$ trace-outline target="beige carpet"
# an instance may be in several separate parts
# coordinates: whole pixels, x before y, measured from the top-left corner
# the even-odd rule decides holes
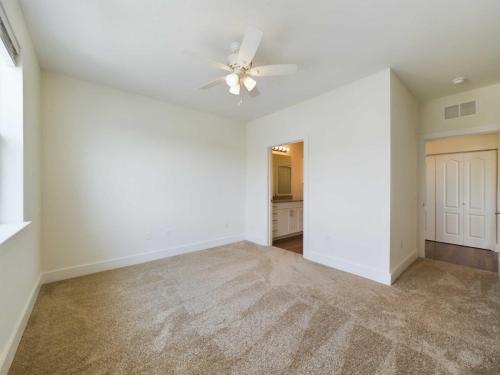
[[[500,374],[500,283],[494,274],[431,260],[419,260],[391,287],[305,261],[300,255],[281,249],[261,247],[247,242],[227,246],[51,284],[43,287],[11,368],[11,374],[272,374],[436,374]]]

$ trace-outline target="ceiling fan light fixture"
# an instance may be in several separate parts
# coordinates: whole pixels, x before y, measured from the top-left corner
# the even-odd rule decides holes
[[[235,73],[229,73],[225,78],[225,80],[228,86],[231,88],[237,85],[239,86],[239,76]]]
[[[238,84],[231,86],[229,90],[230,93],[234,95],[239,95],[240,93],[240,85]]]
[[[452,81],[453,84],[455,85],[459,85],[465,83],[466,79],[465,77],[461,76],[460,77],[454,78]]]
[[[247,76],[243,79],[243,83],[247,90],[250,92],[255,88],[257,82],[255,80],[248,76]]]
[[[203,85],[199,89],[203,90],[211,88],[217,85],[227,84],[232,95],[240,96],[242,88],[247,93],[249,97],[255,97],[259,95],[259,88],[256,88],[257,83],[256,81],[257,77],[278,76],[288,75],[296,73],[297,69],[297,64],[279,64],[256,66],[253,61],[262,39],[263,32],[253,27],[248,27],[241,42],[233,42],[230,47],[231,53],[228,57],[226,63],[221,63],[202,56],[196,53],[183,50],[181,52],[189,57],[204,61],[213,67],[220,69],[225,71],[224,75]],[[241,96],[238,105],[243,102]]]

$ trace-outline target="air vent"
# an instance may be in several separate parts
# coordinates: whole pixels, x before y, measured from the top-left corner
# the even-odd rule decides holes
[[[460,116],[465,116],[472,115],[476,114],[476,101],[472,101],[468,102],[460,104]]]
[[[465,116],[474,115],[477,113],[477,105],[476,101],[472,101],[459,104],[447,106],[444,109],[444,119],[447,120]]]
[[[459,105],[454,105],[450,106],[446,106],[444,112],[445,120],[456,118],[460,117],[459,116]]]

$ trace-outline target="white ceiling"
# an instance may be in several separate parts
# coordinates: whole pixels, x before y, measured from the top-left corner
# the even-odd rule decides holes
[[[250,1],[214,0],[20,0],[43,68],[65,74],[162,99],[182,105],[244,120],[257,118],[391,66],[420,101],[500,81],[500,0],[254,0]],[[225,85],[204,91],[196,90],[201,85],[224,74],[223,72],[193,61],[179,53],[184,48],[215,57],[224,62],[232,41],[240,39],[249,24],[264,31],[263,41],[254,61],[257,65],[275,63],[298,63],[300,71],[294,76],[259,78],[258,84],[261,94],[258,98],[247,98],[241,107],[237,105],[238,98],[229,94]],[[468,77],[468,83],[459,87],[453,86],[449,81],[460,75]]]

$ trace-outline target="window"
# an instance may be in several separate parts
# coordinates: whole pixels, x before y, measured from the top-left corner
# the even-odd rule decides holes
[[[5,10],[0,3],[0,244],[25,226],[23,210],[23,173],[23,73],[20,61],[20,49],[12,28],[8,20]]]
[[[15,37],[11,26],[9,22],[5,10],[0,2],[0,37],[1,41],[0,46],[0,56],[3,63],[9,63],[12,65],[16,65],[20,50],[19,45]]]

